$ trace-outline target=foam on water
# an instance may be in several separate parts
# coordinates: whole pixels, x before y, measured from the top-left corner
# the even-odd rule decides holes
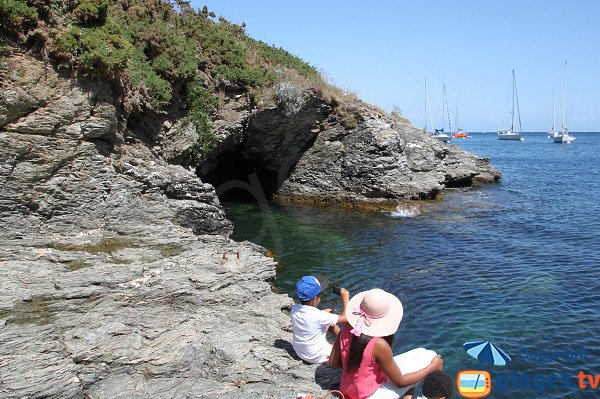
[[[398,206],[396,210],[392,212],[387,212],[388,216],[392,218],[411,218],[416,216],[420,214],[420,213],[421,212],[416,209],[412,208],[404,208],[400,206]]]

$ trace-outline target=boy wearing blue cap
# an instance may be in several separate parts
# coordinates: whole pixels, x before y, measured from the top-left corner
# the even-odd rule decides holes
[[[328,287],[328,280],[321,276],[305,276],[296,283],[296,291],[301,303],[292,305],[291,316],[293,331],[293,346],[296,353],[301,359],[314,364],[327,362],[333,346],[327,341],[326,336],[328,330],[337,335],[340,331],[336,324],[347,323],[345,313],[350,294],[347,290],[342,288],[339,294],[343,303],[343,308],[340,315],[331,313],[331,309],[319,310],[317,307],[320,302],[320,295]]]

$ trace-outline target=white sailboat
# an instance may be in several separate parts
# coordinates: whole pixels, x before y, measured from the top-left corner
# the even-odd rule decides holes
[[[444,129],[434,129],[434,132],[428,132],[428,126],[431,126],[433,129],[433,125],[430,106],[428,101],[427,88],[427,83],[425,79],[425,107],[426,119],[425,132],[429,134],[434,138],[440,141],[444,142],[448,142],[452,139],[450,135],[444,133]],[[444,88],[444,94],[445,92],[445,86]]]
[[[498,139],[503,140],[523,140],[521,133],[522,130],[521,123],[520,113],[518,101],[518,96],[516,87],[516,83],[515,74],[513,68],[512,75],[512,99],[511,122],[511,127],[509,128],[498,129],[497,133]],[[518,116],[519,130],[517,131],[514,130],[515,109],[515,100],[516,98],[517,114]]]
[[[559,132],[554,129],[554,114],[553,117],[553,124],[552,135],[549,134],[549,136],[553,141],[555,143],[565,143],[570,144],[576,139],[568,130],[566,123],[566,93],[567,83],[566,79],[567,65],[567,61],[565,61],[564,68],[564,78],[563,101],[563,111],[562,126],[562,130]],[[554,103],[553,105],[553,115],[554,113]]]
[[[447,102],[445,84],[443,85],[442,106],[442,129],[434,129],[435,132],[432,137],[444,142],[450,142],[451,138],[451,135],[445,133],[444,130],[445,122],[444,111],[445,109],[448,114],[449,130],[451,130],[450,124],[450,120],[448,111],[447,106]]]

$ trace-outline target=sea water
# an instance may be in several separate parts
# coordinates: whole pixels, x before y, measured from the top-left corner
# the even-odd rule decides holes
[[[275,283],[279,292],[294,296],[294,284],[299,277],[310,274],[325,274],[333,285],[346,287],[352,294],[378,287],[397,295],[404,305],[404,314],[393,349],[396,354],[415,347],[427,347],[443,355],[445,371],[454,379],[461,370],[486,370],[492,374],[492,398],[584,398],[600,395],[600,385],[595,389],[589,387],[600,367],[600,133],[578,133],[573,144],[554,144],[542,133],[524,134],[525,141],[501,141],[493,134],[474,134],[469,138],[452,141],[468,151],[488,158],[503,174],[501,182],[470,189],[446,190],[440,200],[420,203],[390,212],[363,212],[328,206],[277,206],[270,204],[226,203],[227,216],[235,223],[233,239],[253,241],[273,250],[280,265]],[[507,366],[489,365],[470,357],[462,348],[465,341],[490,340],[513,359]],[[340,311],[341,305],[338,297],[327,291],[321,305]],[[592,376],[578,378],[581,371]],[[580,388],[581,379],[587,388]]]

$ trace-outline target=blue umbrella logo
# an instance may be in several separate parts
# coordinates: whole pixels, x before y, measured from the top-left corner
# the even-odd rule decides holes
[[[496,365],[507,365],[511,360],[510,356],[490,341],[473,341],[464,343],[463,347],[468,354],[472,357],[485,363]]]

